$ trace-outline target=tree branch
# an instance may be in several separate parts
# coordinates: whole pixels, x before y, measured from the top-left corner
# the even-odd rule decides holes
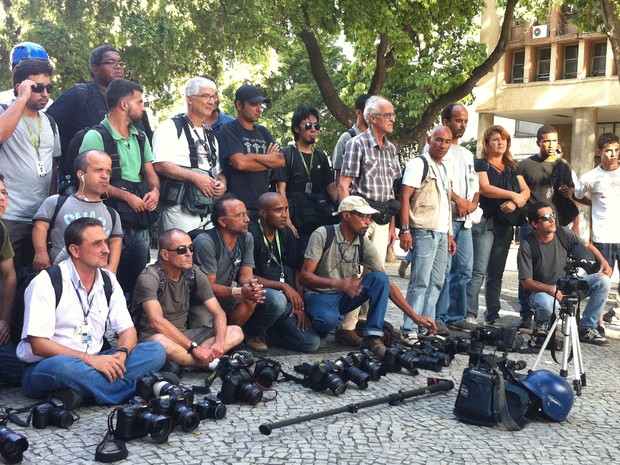
[[[375,69],[369,90],[369,94],[374,95],[380,95],[388,75],[387,69],[393,65],[394,58],[392,53],[388,51],[389,39],[387,33],[382,33],[380,36],[380,40],[377,47],[375,65]]]
[[[615,59],[616,65],[617,76],[620,82],[620,37],[617,35],[620,34],[620,18],[614,2],[611,0],[600,0],[600,6],[606,31],[606,34],[610,41]]]

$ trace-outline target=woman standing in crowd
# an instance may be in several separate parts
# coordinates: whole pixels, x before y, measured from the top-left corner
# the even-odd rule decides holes
[[[500,302],[500,295],[504,270],[511,242],[514,235],[514,227],[523,221],[522,209],[529,198],[530,192],[522,176],[516,174],[516,164],[510,151],[511,137],[502,126],[495,125],[486,130],[483,137],[483,147],[480,159],[475,160],[474,167],[479,176],[480,188],[480,205],[483,210],[483,216],[480,222],[472,227],[472,232],[474,251],[473,273],[467,289],[468,305],[468,314],[476,318],[478,313],[479,295],[483,283],[486,277],[485,295],[487,310],[485,322],[491,324],[499,318]]]

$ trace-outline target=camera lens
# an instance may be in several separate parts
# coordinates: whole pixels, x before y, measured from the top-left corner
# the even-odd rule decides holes
[[[260,372],[256,374],[256,380],[259,385],[266,387],[271,387],[273,383],[277,377],[277,372],[273,368],[269,367],[264,367]]]
[[[23,458],[23,452],[28,449],[29,445],[27,439],[23,436],[14,432],[8,428],[0,426],[0,454],[7,464],[15,464],[21,462]]]
[[[74,418],[72,414],[68,410],[61,408],[55,408],[50,414],[50,424],[54,426],[65,428],[69,428],[74,422]]]
[[[362,390],[366,389],[368,386],[368,381],[371,379],[369,374],[354,366],[349,366],[351,367],[346,368],[344,372],[346,379],[347,379],[354,383]]]
[[[199,426],[200,422],[200,418],[197,413],[193,411],[184,405],[181,405],[176,407],[174,411],[173,416],[177,424],[181,426],[182,430],[186,432],[190,432],[194,430]]]
[[[346,391],[346,383],[342,381],[342,380],[337,374],[333,373],[326,376],[326,384],[328,388],[334,395],[338,396]]]
[[[239,398],[241,402],[246,402],[252,405],[254,405],[261,401],[263,396],[263,392],[252,383],[243,383],[239,388]]]
[[[149,412],[141,412],[137,419],[137,424],[139,428],[150,434],[151,438],[154,442],[159,444],[166,443],[174,425],[172,419],[166,416],[153,414]]]

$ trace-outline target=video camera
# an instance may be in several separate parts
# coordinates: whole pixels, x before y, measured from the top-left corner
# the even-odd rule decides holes
[[[579,243],[575,243],[568,249],[565,267],[565,276],[559,279],[557,283],[557,288],[564,296],[582,298],[586,296],[589,290],[589,286],[587,282],[579,277],[580,269],[586,274],[592,274],[597,272],[600,268],[600,263],[595,255],[586,247]]]

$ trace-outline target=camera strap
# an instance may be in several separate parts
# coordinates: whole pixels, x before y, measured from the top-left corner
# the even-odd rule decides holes
[[[29,406],[18,409],[7,407],[4,412],[0,417],[0,424],[4,422],[5,423],[9,421],[13,422],[19,426],[26,427],[30,425],[32,415],[32,411],[34,407],[39,404],[34,404]],[[26,421],[22,420],[17,414],[25,413],[29,411],[29,415]]]
[[[102,441],[97,445],[95,455],[95,460],[102,463],[111,463],[116,461],[123,460],[128,457],[128,451],[125,442],[119,439],[115,439],[114,434],[113,420],[115,415],[118,410],[122,409],[122,407],[115,407],[108,417],[108,429]]]

